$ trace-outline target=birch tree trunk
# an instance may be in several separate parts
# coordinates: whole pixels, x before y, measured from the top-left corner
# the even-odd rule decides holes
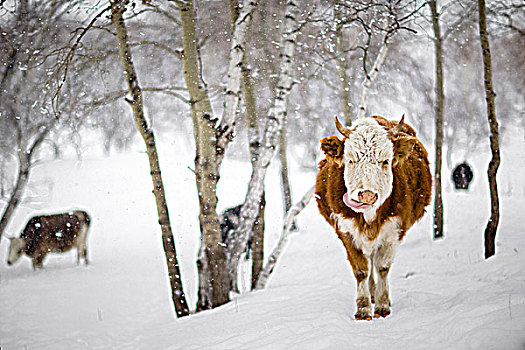
[[[216,188],[219,175],[216,149],[217,145],[217,135],[215,127],[217,120],[213,118],[213,113],[208,95],[199,78],[198,54],[195,11],[192,1],[178,2],[183,33],[183,55],[182,59],[185,79],[191,102],[191,113],[193,122],[196,151],[195,165],[196,175],[196,182],[199,198],[200,210],[199,217],[202,246],[201,259],[198,264],[200,269],[199,292],[199,300],[197,310],[219,306],[229,301],[228,289],[229,283],[228,276],[224,272],[226,268],[226,257],[220,234],[219,221],[216,209],[217,205]]]
[[[360,118],[365,116],[367,105],[367,99],[368,91],[373,82],[377,76],[386,57],[388,50],[388,37],[385,35],[382,45],[372,68],[372,72],[369,74],[365,74],[365,78],[363,82],[362,87],[359,106],[357,118]]]
[[[157,210],[162,233],[162,238],[165,254],[173,301],[177,317],[185,316],[189,314],[189,309],[182,286],[179,266],[168,211],[160,168],[155,139],[153,131],[149,126],[144,115],[142,93],[132,59],[131,53],[128,42],[127,31],[123,17],[123,13],[125,10],[124,0],[113,0],[111,3],[112,22],[115,29],[119,55],[125,78],[128,84],[129,92],[132,98],[131,100],[126,100],[131,106],[135,123],[145,143],[150,167],[150,172],[153,185],[153,193],[155,197]]]
[[[252,165],[258,157],[260,146],[260,138],[257,108],[256,98],[255,96],[251,72],[246,61],[246,56],[243,54],[241,65],[241,84],[242,94],[244,99],[246,122],[248,129],[248,136],[249,148]],[[250,24],[245,20],[239,20],[239,13],[238,0],[229,0],[230,14],[230,18],[233,31],[235,33],[237,26],[236,22],[241,22],[245,24]],[[247,10],[252,12],[256,5],[257,4],[250,3],[251,8],[246,9],[243,13]],[[246,34],[247,28],[242,30]],[[231,68],[236,64],[234,64],[229,66]],[[245,36],[244,34],[243,40],[245,40]],[[242,52],[246,52],[245,48]]]
[[[250,231],[259,211],[259,201],[264,190],[264,181],[267,169],[279,143],[280,134],[285,118],[287,103],[287,97],[293,85],[292,69],[295,51],[297,33],[299,26],[297,19],[298,13],[297,4],[292,0],[287,0],[286,5],[284,24],[284,30],[281,42],[280,67],[279,80],[275,92],[274,101],[269,111],[265,132],[259,157],[256,163],[250,180],[246,199],[241,209],[241,224],[237,231],[233,233],[228,242],[228,269],[233,291],[238,291],[237,274],[240,254],[245,250]]]
[[[264,191],[259,202],[259,212],[253,226],[252,245],[252,268],[251,289],[255,290],[257,281],[263,268],[264,260],[264,248],[265,226],[265,220],[264,216],[266,204],[265,195]]]
[[[348,69],[347,56],[344,50],[344,39],[341,11],[340,5],[336,4],[334,8],[336,24],[335,39],[336,53],[336,61],[340,84],[340,89],[339,96],[342,110],[346,126],[351,126],[352,120],[352,116],[350,104],[350,85],[348,77]]]
[[[244,101],[248,140],[251,164],[253,169],[258,158],[261,144],[260,139],[256,98],[255,96],[251,72],[248,66],[246,56],[243,57],[241,72],[241,81],[242,93]],[[254,290],[256,282],[263,267],[264,259],[264,244],[265,218],[264,216],[266,203],[264,191],[259,202],[259,212],[253,226],[252,243],[252,281],[251,286]],[[235,31],[236,25],[239,15],[238,0],[229,0],[230,14],[230,18],[233,31]]]
[[[251,162],[253,170],[258,159],[261,145],[259,132],[258,117],[256,102],[251,76],[251,72],[245,63],[243,63],[242,74],[242,84],[246,117],[246,121],[248,128],[248,139]],[[264,190],[259,201],[259,212],[253,226],[252,245],[252,289],[255,289],[255,284],[263,267],[264,259],[265,208],[266,204]]]
[[[257,106],[251,74],[251,70],[243,62],[242,75],[243,96],[245,108],[248,139],[250,153],[252,165],[257,160],[260,150],[261,144],[258,117]]]
[[[186,1],[177,1],[180,13],[183,33],[183,55],[182,60],[186,84],[191,100],[191,108],[196,148],[195,166],[197,187],[199,195],[200,211],[199,218],[202,235],[201,258],[198,263],[199,273],[199,295],[198,310],[219,306],[229,301],[230,282],[226,267],[226,254],[221,238],[219,220],[216,209],[218,200],[216,194],[220,165],[223,158],[226,146],[233,137],[233,129],[239,101],[240,91],[242,62],[244,58],[244,51],[246,31],[251,22],[252,13],[257,3],[250,1],[245,3],[236,23],[231,46],[227,88],[225,98],[223,115],[220,125],[214,116],[208,94],[200,80],[199,74],[195,8],[192,0]]]
[[[443,63],[443,48],[439,20],[440,22],[440,16],[437,9],[437,0],[431,0],[429,3],[431,9],[434,34],[435,58],[435,93],[436,97],[435,106],[435,162],[434,185],[434,239],[443,238],[444,234],[443,230],[444,228],[441,175],[442,171],[443,124],[444,102],[444,86]]]
[[[284,220],[283,229],[282,233],[277,245],[269,256],[268,261],[264,267],[256,284],[256,289],[261,289],[265,288],[267,282],[274,268],[288,241],[295,217],[302,211],[309,202],[313,196],[314,190],[314,186],[307,191],[299,203],[290,208]]]
[[[247,74],[247,71],[242,72],[242,67],[245,66],[245,45],[247,32],[251,24],[253,12],[258,4],[251,0],[245,0],[238,16],[234,6],[230,0],[231,18],[236,17],[233,27],[233,32],[232,45],[230,51],[227,86],[224,103],[223,115],[219,129],[220,129],[219,147],[224,148],[223,143],[227,144],[231,140],[235,123],[235,119],[238,113],[240,97],[242,87],[241,82],[243,76]]]
[[[483,59],[484,73],[484,80],[487,108],[487,113],[490,131],[490,144],[492,156],[488,169],[488,175],[491,203],[491,215],[485,230],[484,236],[485,240],[485,258],[487,259],[495,254],[495,241],[499,220],[499,200],[496,175],[500,162],[499,137],[499,130],[495,107],[495,93],[492,80],[492,68],[489,38],[487,28],[485,0],[478,0],[479,24],[480,39]]]
[[[287,124],[285,120],[283,127],[281,131],[280,143],[279,148],[279,155],[281,166],[280,170],[282,190],[284,210],[284,218],[292,207],[292,199],[291,188],[289,180],[288,170],[287,153],[287,145],[286,126]],[[297,229],[295,222],[293,222],[291,230],[293,231]]]

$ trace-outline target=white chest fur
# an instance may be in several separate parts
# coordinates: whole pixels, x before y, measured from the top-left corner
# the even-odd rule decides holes
[[[393,248],[399,244],[400,218],[398,217],[391,217],[382,225],[377,238],[373,240],[369,240],[365,232],[361,231],[356,224],[354,219],[344,218],[341,215],[337,214],[335,215],[337,222],[338,228],[340,232],[349,234],[352,237],[355,247],[361,250],[367,257],[371,257],[373,253],[377,251],[381,246]]]

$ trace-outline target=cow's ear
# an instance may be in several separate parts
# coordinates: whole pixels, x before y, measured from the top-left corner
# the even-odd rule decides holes
[[[325,154],[327,159],[335,163],[340,167],[342,163],[344,148],[344,143],[335,136],[330,136],[321,140],[321,149]]]
[[[394,148],[394,160],[393,165],[395,166],[403,161],[412,151],[416,145],[419,141],[416,137],[408,136],[401,136],[403,137],[398,137],[393,140]]]

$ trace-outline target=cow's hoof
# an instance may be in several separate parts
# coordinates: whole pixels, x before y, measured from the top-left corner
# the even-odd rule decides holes
[[[381,307],[376,307],[374,310],[374,318],[387,317],[391,313],[389,308]]]
[[[355,318],[356,320],[360,320],[371,321],[372,320],[372,316],[368,314],[358,313],[355,314]]]

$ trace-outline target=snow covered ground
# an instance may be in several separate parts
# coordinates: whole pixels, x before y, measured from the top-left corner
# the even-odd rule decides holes
[[[44,162],[33,170],[31,181],[39,186],[28,193],[35,198],[19,207],[8,228],[8,234],[16,235],[31,215],[79,208],[87,210],[93,218],[89,243],[91,263],[88,267],[76,265],[76,253],[48,256],[43,271],[33,271],[26,256],[12,268],[6,265],[8,239],[0,241],[0,346],[2,350],[27,349],[343,349],[358,347],[394,349],[525,349],[525,229],[523,214],[525,206],[525,170],[524,143],[522,138],[505,152],[500,170],[501,216],[497,239],[497,255],[487,261],[483,259],[483,233],[489,214],[486,174],[487,155],[481,154],[474,160],[475,178],[470,193],[453,192],[449,183],[445,186],[446,239],[435,242],[431,239],[431,212],[409,232],[398,253],[390,274],[392,316],[370,322],[355,321],[355,283],[342,246],[330,227],[325,223],[312,201],[298,218],[299,232],[294,233],[265,290],[239,295],[222,307],[181,319],[174,319],[146,155],[136,151],[104,158],[68,159]],[[193,166],[192,155],[173,153],[171,145],[166,142],[160,153],[168,202],[188,300],[195,302],[195,260],[198,242],[197,201],[193,173],[187,168]],[[241,203],[250,171],[248,165],[241,162],[225,161],[219,192],[220,209]],[[271,249],[278,237],[282,219],[279,184],[275,168],[268,175],[267,248]],[[294,196],[298,199],[313,183],[315,174],[291,169]]]

